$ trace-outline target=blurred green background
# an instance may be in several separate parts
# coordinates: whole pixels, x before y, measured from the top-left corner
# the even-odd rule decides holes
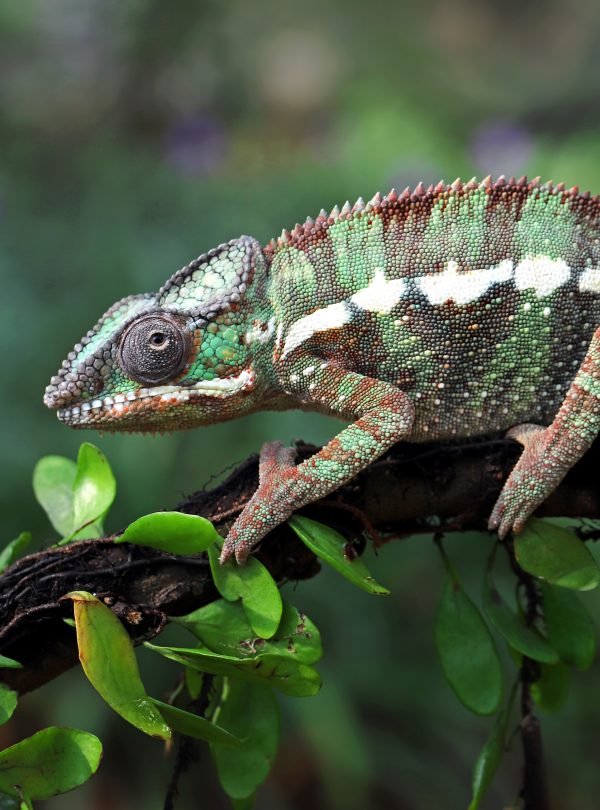
[[[193,432],[162,437],[98,436],[70,431],[41,405],[44,386],[71,347],[117,297],[156,288],[191,257],[244,232],[265,240],[322,208],[397,186],[491,173],[540,175],[600,193],[600,8],[595,0],[412,2],[340,0],[301,3],[187,0],[20,0],[0,4],[0,302],[3,339],[0,492],[4,540],[30,528],[41,545],[55,540],[29,487],[33,464],[46,452],[75,456],[80,441],[91,438],[109,456],[119,480],[119,494],[108,528],[113,530],[142,513],[170,505],[254,451],[267,439],[326,441],[339,427],[332,420],[296,413],[259,415]],[[385,548],[373,565],[374,573],[394,591],[383,601],[359,592],[327,572],[288,595],[316,621],[325,636],[324,687],[317,699],[285,700],[282,748],[272,775],[258,801],[259,810],[386,808],[425,810],[467,807],[471,768],[491,721],[470,716],[453,698],[434,657],[431,626],[442,575],[439,557],[427,539],[414,539]],[[71,672],[40,693],[27,697],[13,724],[0,729],[2,745],[51,722],[98,731],[107,745],[102,770],[85,789],[45,804],[49,808],[159,808],[170,768],[159,747],[107,712],[79,672]],[[584,810],[598,807],[599,667],[579,676],[563,713],[542,718],[555,807]],[[489,541],[475,536],[449,540],[447,548],[476,594]],[[180,808],[226,808],[205,759],[185,787]],[[496,809],[513,801],[519,784],[519,741],[506,759],[483,807]],[[155,694],[169,687],[175,672],[142,655],[145,676]],[[600,600],[592,594],[586,603],[600,614]]]

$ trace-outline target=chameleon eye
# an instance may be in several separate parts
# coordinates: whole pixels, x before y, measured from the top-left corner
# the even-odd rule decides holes
[[[185,328],[184,324],[173,316],[152,314],[144,316],[131,323],[123,332],[118,349],[118,362],[127,375],[138,382],[148,384],[157,384],[169,381],[178,375],[183,369],[187,360],[192,343],[190,330]]]
[[[169,341],[168,336],[161,332],[157,331],[152,333],[149,337],[149,346],[155,349],[162,350],[168,345]]]

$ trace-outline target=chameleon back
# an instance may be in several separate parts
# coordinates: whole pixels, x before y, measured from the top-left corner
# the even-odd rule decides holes
[[[353,371],[398,385],[415,402],[416,419],[411,440],[480,435],[505,429],[520,422],[551,423],[583,359],[600,317],[600,206],[598,198],[549,185],[501,180],[494,183],[457,183],[376,197],[366,205],[361,201],[306,222],[267,247],[265,253],[270,262],[266,292],[278,326],[273,357],[284,386],[296,353],[308,352]]]

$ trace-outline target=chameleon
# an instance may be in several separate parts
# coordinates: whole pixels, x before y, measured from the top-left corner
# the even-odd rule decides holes
[[[261,539],[297,509],[332,492],[399,441],[424,442],[505,433],[523,446],[522,454],[506,480],[489,519],[489,529],[503,536],[520,530],[594,440],[600,428],[600,198],[563,185],[503,177],[410,188],[324,211],[264,246],[246,235],[208,251],[174,273],[158,292],[129,296],[115,303],[73,348],[45,390],[44,401],[67,426],[113,431],[163,431],[219,422],[261,410],[306,409],[338,417],[349,423],[316,454],[295,466],[293,450],[278,442],[267,443],[261,452],[257,490],[229,531],[220,559],[242,562]]]

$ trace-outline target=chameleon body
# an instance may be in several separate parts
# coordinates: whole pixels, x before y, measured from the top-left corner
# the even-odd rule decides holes
[[[229,532],[222,559],[235,555],[240,562],[264,535],[298,508],[331,492],[400,440],[416,441],[477,436],[508,430],[525,447],[490,516],[490,529],[517,531],[591,444],[600,427],[600,200],[561,185],[488,178],[482,182],[444,184],[389,194],[319,214],[263,248],[246,235],[208,252],[174,274],[158,293],[133,296],[116,303],[73,349],[46,390],[45,401],[67,425],[118,431],[149,431],[175,429],[225,420],[257,410],[298,408],[336,415],[351,423],[313,457],[294,467],[293,454],[278,443],[267,444],[261,457],[259,489]]]

